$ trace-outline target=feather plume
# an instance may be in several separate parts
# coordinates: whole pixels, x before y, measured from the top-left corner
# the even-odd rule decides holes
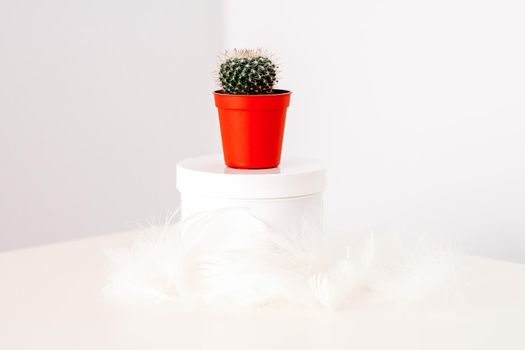
[[[110,299],[127,302],[196,302],[211,305],[228,305],[238,307],[258,307],[272,305],[285,305],[310,307],[318,305],[331,309],[346,307],[362,300],[381,302],[412,302],[454,292],[455,255],[445,250],[433,249],[422,241],[410,246],[395,238],[370,235],[359,241],[335,242],[318,227],[305,224],[288,232],[279,232],[244,208],[227,208],[195,214],[177,222],[172,215],[163,225],[147,225],[130,248],[110,251],[108,255],[111,265],[108,283],[102,292]]]

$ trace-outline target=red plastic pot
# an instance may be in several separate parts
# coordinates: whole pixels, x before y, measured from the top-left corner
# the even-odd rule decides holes
[[[251,169],[276,168],[280,162],[287,108],[289,104],[291,92],[284,90],[274,90],[273,94],[259,95],[239,95],[225,94],[220,90],[214,92],[215,104],[218,109],[224,158],[226,165],[234,168]]]

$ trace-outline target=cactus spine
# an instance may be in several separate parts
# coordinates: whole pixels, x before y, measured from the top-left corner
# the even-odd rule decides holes
[[[260,50],[236,50],[226,51],[220,62],[218,76],[219,84],[227,94],[249,95],[266,94],[271,94],[277,81],[277,65],[273,63],[268,54]]]

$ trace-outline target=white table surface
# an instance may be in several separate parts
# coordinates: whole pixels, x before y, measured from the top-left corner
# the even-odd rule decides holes
[[[0,349],[185,349],[386,349],[525,349],[525,266],[483,258],[468,258],[460,276],[463,286],[463,295],[444,302],[407,307],[385,307],[361,305],[341,312],[322,310],[215,311],[171,305],[126,306],[110,304],[101,297],[100,291],[104,283],[107,264],[103,249],[130,244],[135,234],[129,232],[9,252],[0,254]]]

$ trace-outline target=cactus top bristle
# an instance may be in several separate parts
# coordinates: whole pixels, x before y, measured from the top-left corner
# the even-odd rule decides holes
[[[255,95],[258,94],[269,94],[273,92],[274,85],[277,83],[277,65],[273,62],[269,53],[261,49],[252,50],[246,49],[233,49],[235,50],[226,51],[221,58],[218,71],[218,83],[227,94]]]

